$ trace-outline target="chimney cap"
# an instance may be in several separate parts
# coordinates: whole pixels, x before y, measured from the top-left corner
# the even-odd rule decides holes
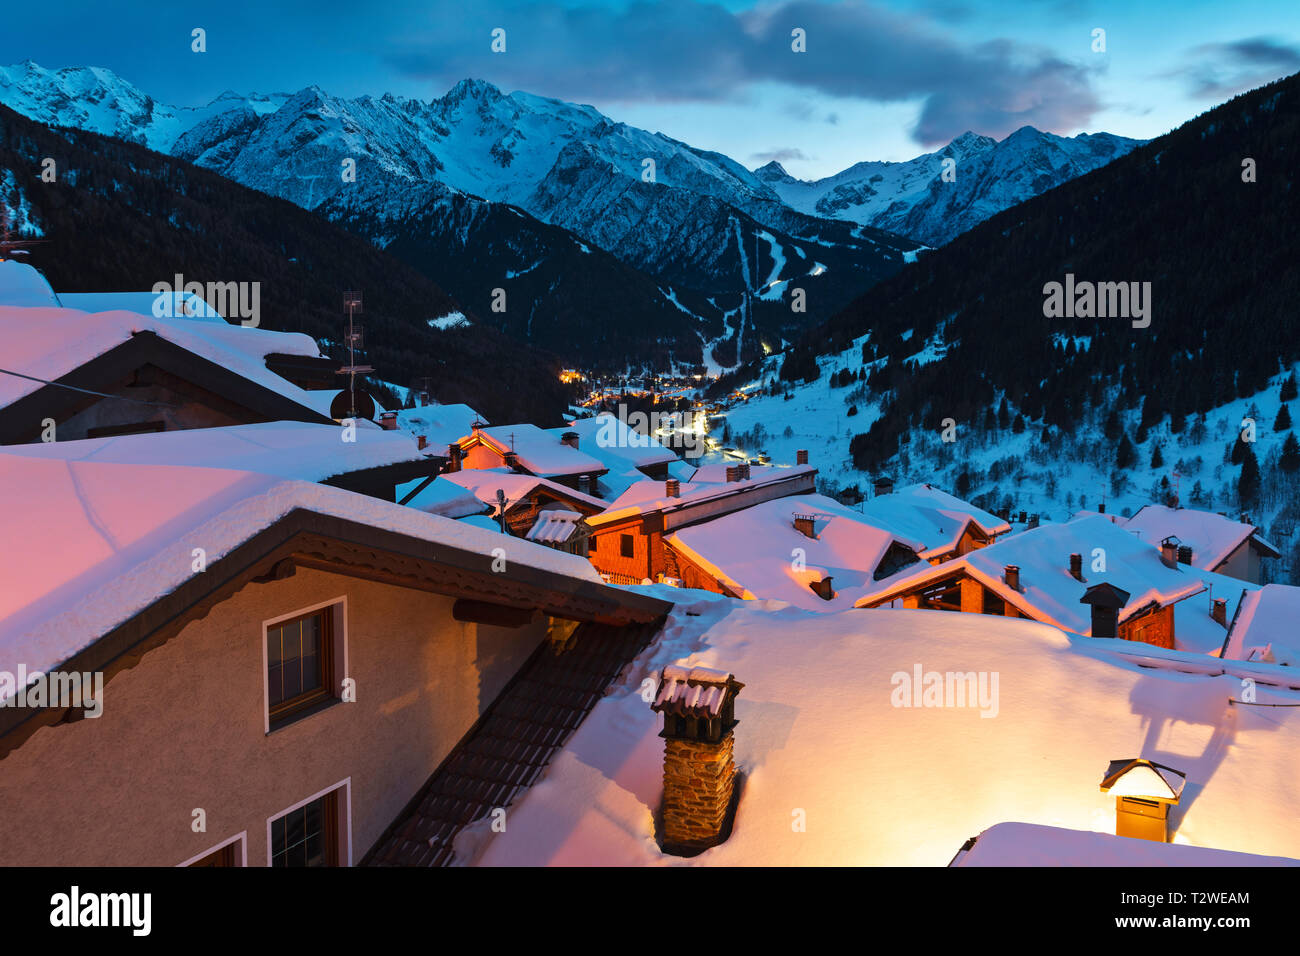
[[[1088,588],[1080,599],[1080,603],[1106,608],[1118,609],[1124,607],[1130,599],[1130,593],[1107,582],[1102,582]]]

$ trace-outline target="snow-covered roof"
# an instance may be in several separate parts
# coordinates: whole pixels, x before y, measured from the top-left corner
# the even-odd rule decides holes
[[[606,470],[605,464],[596,458],[561,442],[559,436],[529,423],[482,428],[477,433],[480,438],[501,454],[514,450],[519,464],[533,474],[542,477],[552,477],[600,473]]]
[[[266,368],[265,356],[277,353],[321,357],[316,344],[309,336],[220,323],[176,321],[122,311],[95,313],[59,308],[25,308],[0,306],[0,334],[3,338],[6,367],[32,377],[54,381],[128,341],[137,333],[149,332],[314,411],[311,394]],[[0,375],[0,408],[46,386],[28,379]]]
[[[863,515],[874,524],[904,538],[923,542],[922,557],[941,555],[954,549],[972,522],[990,537],[1010,531],[1010,523],[959,498],[925,483],[903,487],[893,492],[866,500],[861,505]]]
[[[1185,674],[1157,659],[1142,667],[1110,649],[1126,642],[1096,642],[1027,620],[937,611],[883,610],[819,614],[702,594],[695,603],[679,602],[656,641],[634,662],[568,741],[541,779],[512,805],[509,830],[495,833],[486,819],[457,839],[457,857],[484,865],[947,865],[968,839],[1006,821],[1114,834],[1117,799],[1098,785],[1113,758],[1139,755],[1186,773],[1188,786],[1171,821],[1173,843],[1300,859],[1300,816],[1295,811],[1295,753],[1300,746],[1300,709],[1232,706],[1242,681],[1221,671]],[[691,859],[664,856],[655,843],[655,814],[663,799],[661,725],[640,691],[667,663],[721,669],[746,684],[735,705],[734,755],[745,781],[731,838]],[[961,706],[948,675],[984,676],[985,702]],[[924,686],[937,674],[947,706],[929,706],[914,683],[919,669]],[[1300,693],[1260,688],[1260,702],[1300,703]],[[791,827],[795,809],[807,826]]]
[[[481,529],[333,487],[231,469],[60,460],[0,452],[0,493],[7,502],[22,503],[6,515],[7,540],[23,544],[0,549],[0,669],[14,673],[21,662],[29,672],[54,668],[192,577],[196,547],[210,565],[288,513],[299,509],[336,517],[465,550],[488,553],[499,544]],[[586,582],[601,581],[586,559],[519,541],[510,561]]]
[[[1097,832],[1026,823],[999,823],[979,834],[971,848],[959,854],[951,864],[955,867],[1243,867],[1253,866],[1280,867],[1300,866],[1300,860],[1283,857],[1243,853],[1175,843],[1164,843]]]
[[[592,522],[606,522],[636,515],[678,508],[707,501],[714,498],[775,483],[788,481],[803,476],[811,477],[816,471],[815,467],[805,465],[792,467],[752,466],[750,478],[731,482],[706,480],[695,480],[679,483],[679,497],[667,497],[665,480],[647,479],[633,484],[620,496],[608,504],[607,509]],[[706,470],[702,468],[695,472],[697,476]]]
[[[429,513],[451,518],[460,518],[483,513],[485,505],[475,493],[449,480],[444,476],[439,476],[430,481],[422,477],[399,485],[395,489],[396,500],[405,506]],[[406,498],[414,493],[413,497]]]
[[[948,562],[896,576],[881,592],[863,599],[859,604],[883,601],[919,584],[963,569],[989,589],[1038,620],[1084,635],[1091,633],[1091,610],[1079,601],[1091,586],[1107,583],[1130,594],[1120,613],[1121,621],[1154,602],[1166,606],[1207,589],[1198,571],[1182,564],[1171,568],[1163,563],[1159,550],[1099,515],[1057,524],[1046,525],[1007,537]],[[1074,552],[1083,556],[1083,581],[1076,580],[1069,572],[1069,556]],[[1012,590],[1002,578],[1007,565],[1019,567],[1020,590]],[[1097,549],[1103,550],[1106,571],[1092,571]]]
[[[540,477],[514,472],[504,468],[465,469],[440,476],[439,480],[444,480],[457,485],[473,493],[483,502],[495,508],[497,503],[496,492],[499,488],[505,493],[509,506],[543,488],[567,500],[588,505],[596,512],[605,507],[604,501]]]
[[[777,498],[701,523],[681,528],[667,538],[668,544],[747,599],[772,599],[784,601],[808,610],[829,611],[848,608],[865,595],[884,586],[873,577],[884,555],[895,542],[916,551],[920,542],[899,540],[896,536],[871,524],[859,513],[819,494]],[[825,600],[812,591],[810,584],[830,576],[835,597]],[[795,515],[811,516],[817,538],[808,538],[794,527]],[[795,549],[799,549],[799,563],[794,560]]]
[[[182,320],[226,323],[226,319],[203,298],[191,292],[180,291],[160,295],[150,292],[126,292],[58,293],[58,300],[64,307],[91,313],[114,311],[125,311],[158,318],[171,318]]]
[[[11,259],[0,259],[0,306],[39,308],[60,307],[60,301],[42,274],[33,266]]]
[[[422,460],[428,457],[408,434],[376,428],[357,428],[352,441],[344,441],[345,431],[337,425],[290,422],[271,422],[45,443],[5,446],[6,453],[36,458],[108,463],[170,465],[230,469],[314,482],[360,470]]]
[[[1247,540],[1253,539],[1261,550],[1273,556],[1279,555],[1277,549],[1260,535],[1256,527],[1212,512],[1183,508],[1174,509],[1163,505],[1146,505],[1124,522],[1124,526],[1158,548],[1161,541],[1170,536],[1178,538],[1180,543],[1193,549],[1192,564],[1206,570],[1214,570]]]
[[[615,415],[604,413],[594,417],[577,419],[567,426],[548,430],[557,440],[567,432],[576,432],[579,437],[579,450],[599,459],[609,470],[652,467],[678,460],[678,456],[660,443],[657,438],[639,433]]]
[[[539,514],[537,519],[525,536],[526,540],[533,541],[542,544],[561,544],[570,540],[577,531],[582,518],[579,513],[561,509],[545,509]]]
[[[1233,619],[1243,595],[1258,591],[1261,586],[1232,577],[1191,567],[1191,571],[1206,585],[1206,591],[1174,605],[1176,647],[1181,650],[1217,655],[1221,652],[1227,632],[1227,626]],[[1225,603],[1225,624],[1219,624],[1211,615],[1213,599],[1223,599]]]
[[[398,428],[418,436],[424,436],[433,449],[443,454],[448,446],[471,434],[474,421],[484,421],[475,409],[465,404],[419,406],[408,409],[397,410]]]
[[[1242,599],[1235,617],[1230,617],[1232,624],[1224,648],[1223,658],[1233,660],[1255,660],[1300,668],[1300,633],[1296,630],[1300,617],[1300,587],[1281,584],[1268,584],[1262,588],[1248,591]]]

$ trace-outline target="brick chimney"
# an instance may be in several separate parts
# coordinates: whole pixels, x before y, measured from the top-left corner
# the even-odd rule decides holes
[[[796,452],[796,465],[807,465],[809,462],[809,454],[807,449],[798,449]]]
[[[393,411],[380,412],[379,423],[383,430],[397,430],[397,413]]]
[[[665,484],[665,489],[666,497],[673,498],[680,497],[680,484],[678,479],[674,478],[667,478]]]
[[[1211,616],[1213,620],[1225,627],[1227,626],[1226,615],[1226,599],[1220,598],[1214,598],[1212,602]]]
[[[740,470],[738,465],[727,465],[725,473],[727,483],[732,483],[739,480]]]
[[[727,672],[710,668],[669,665],[663,670],[652,710],[664,714],[664,790],[662,848],[668,854],[692,856],[723,841],[729,836],[734,810],[736,768],[734,760],[734,700],[743,686]]]
[[[1182,564],[1191,565],[1193,560],[1193,547],[1186,545],[1180,545],[1177,550],[1177,557],[1178,563]]]
[[[1072,577],[1079,581],[1083,581],[1082,568],[1082,557],[1080,553],[1071,553],[1069,557],[1069,570]]]
[[[1020,590],[1020,568],[1016,565],[1005,565],[1003,579],[1007,586],[1014,590]]]
[[[793,517],[793,522],[795,529],[808,538],[815,540],[817,537],[815,527],[815,520],[813,515],[803,514],[795,514]]]
[[[749,480],[751,476],[750,473],[750,462],[744,462],[739,465],[739,478],[742,480]]]
[[[427,445],[427,438],[422,435],[417,436],[417,450],[424,450]]]
[[[575,449],[579,448],[580,435],[575,431],[566,431],[561,437],[561,443],[569,446]]]

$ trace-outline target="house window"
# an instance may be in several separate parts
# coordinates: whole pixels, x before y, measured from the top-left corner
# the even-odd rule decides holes
[[[634,557],[635,552],[633,535],[623,533],[620,537],[620,552],[622,557],[626,558],[630,558]]]
[[[599,539],[594,535],[586,538],[586,550],[588,554],[593,554],[598,552],[598,543]]]
[[[191,868],[231,868],[244,866],[244,839],[240,836],[182,865]]]
[[[276,867],[325,867],[338,865],[338,811],[339,807],[338,790],[333,790],[271,821],[270,827],[271,845],[271,866]]]
[[[336,684],[334,671],[335,656],[334,607],[327,607],[268,625],[266,629],[266,651],[269,725],[271,729],[314,706],[334,697]]]

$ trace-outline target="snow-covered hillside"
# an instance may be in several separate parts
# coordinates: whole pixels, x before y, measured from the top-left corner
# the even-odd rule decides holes
[[[1143,142],[1103,133],[1061,137],[1026,126],[1000,141],[968,131],[939,150],[902,162],[864,161],[832,176],[814,181],[796,180],[774,161],[755,171],[789,206],[812,215],[844,219],[913,237],[931,246],[940,246],[992,215],[1105,164],[1139,146]],[[951,160],[949,181],[943,178],[946,160]]]

